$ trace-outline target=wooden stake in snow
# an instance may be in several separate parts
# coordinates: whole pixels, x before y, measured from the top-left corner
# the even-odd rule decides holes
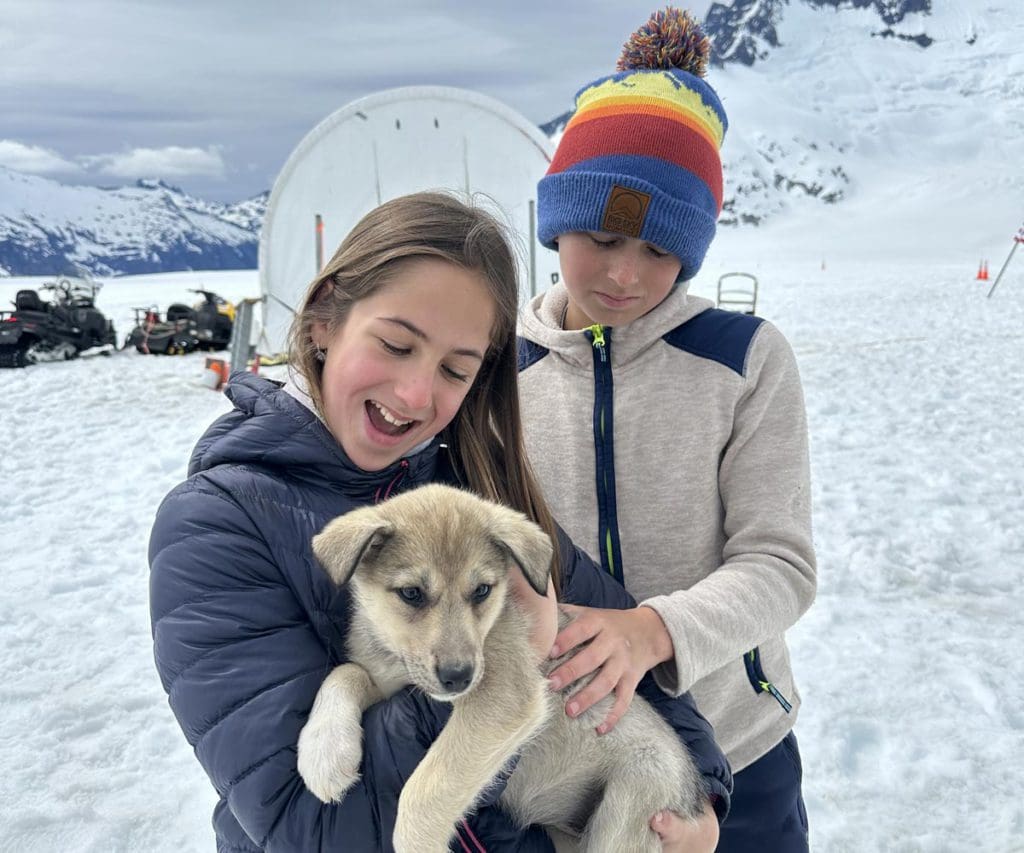
[[[324,262],[323,257],[323,234],[324,228],[322,216],[319,213],[315,215],[315,230],[316,238],[315,242],[316,264],[314,276],[318,274],[322,271]]]
[[[1022,225],[1014,237],[1014,242],[1012,247],[994,282],[987,295],[990,298],[994,292],[1010,261],[1019,245],[1024,242],[1024,225]]]

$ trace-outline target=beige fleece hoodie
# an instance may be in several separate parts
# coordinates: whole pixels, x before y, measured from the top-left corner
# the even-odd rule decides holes
[[[556,518],[576,543],[620,578],[639,601],[659,612],[674,642],[675,660],[655,668],[656,681],[670,695],[690,690],[737,773],[776,745],[794,725],[800,703],[783,634],[812,604],[817,583],[812,540],[807,430],[802,390],[793,353],[781,333],[767,321],[715,309],[708,300],[689,296],[681,284],[652,312],[625,326],[604,330],[604,353],[581,331],[564,331],[559,326],[568,295],[559,284],[527,305],[521,318],[520,391],[528,452]]]

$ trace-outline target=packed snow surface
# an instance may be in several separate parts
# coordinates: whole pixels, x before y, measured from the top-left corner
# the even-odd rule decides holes
[[[1018,645],[1024,635],[1024,468],[1020,456],[1024,441],[1024,257],[1019,253],[992,299],[974,278],[978,259],[822,263],[822,259],[736,239],[715,249],[691,290],[713,296],[718,274],[745,269],[760,280],[759,312],[786,333],[800,361],[809,415],[819,574],[818,600],[789,636],[804,703],[797,729],[804,757],[805,791],[815,851],[1024,851],[1024,666]],[[190,449],[207,424],[230,407],[227,399],[200,384],[205,356],[159,357],[128,352],[0,372],[3,504],[0,532],[5,557],[0,599],[0,849],[14,851],[211,851],[213,790],[175,723],[153,667],[147,602],[147,537],[158,502],[185,474]],[[186,288],[204,286],[231,298],[258,295],[257,273],[183,273],[109,280],[98,300],[125,336],[135,305],[191,300]],[[6,304],[25,279],[0,281],[0,303]]]

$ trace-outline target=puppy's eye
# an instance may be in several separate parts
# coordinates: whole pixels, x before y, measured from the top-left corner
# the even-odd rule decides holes
[[[492,590],[492,585],[484,583],[478,586],[473,592],[471,598],[473,603],[480,603],[487,599]]]
[[[404,587],[395,590],[399,597],[406,603],[414,607],[422,607],[426,602],[423,590],[417,587]]]

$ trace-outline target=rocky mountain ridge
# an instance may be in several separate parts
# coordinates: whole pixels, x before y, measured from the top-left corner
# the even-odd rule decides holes
[[[805,222],[829,232],[853,219],[872,223],[883,241],[902,233],[905,243],[940,248],[950,240],[977,242],[1019,218],[1019,202],[1024,193],[1024,53],[1024,27],[1013,0],[987,0],[983,10],[970,0],[767,0],[734,0],[711,5],[706,20],[714,61],[707,78],[722,98],[731,123],[722,151],[726,195],[720,223],[727,229]],[[253,268],[257,263],[258,232],[269,193],[232,205],[203,202],[157,180],[111,190],[66,186],[0,168],[0,274],[54,274],[77,264],[99,275],[183,269]],[[938,205],[947,213],[944,230],[907,237],[915,216]],[[571,115],[567,111],[540,127],[557,141]],[[810,240],[802,225],[796,234]]]
[[[257,265],[258,236],[269,192],[236,204],[223,204],[196,199],[178,188],[158,180],[141,180],[131,187],[105,188],[69,185],[0,167],[0,275],[49,275],[86,271],[100,276],[192,269],[250,269]]]

